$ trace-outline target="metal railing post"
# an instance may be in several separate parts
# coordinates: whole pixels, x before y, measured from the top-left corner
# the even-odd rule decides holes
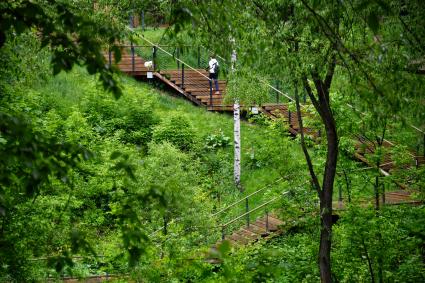
[[[386,189],[385,188],[385,183],[386,182],[382,183],[382,204],[385,205],[386,201],[385,193]]]
[[[153,52],[152,56],[153,66],[153,70],[156,71],[157,71],[159,66],[158,67],[157,56],[157,47],[155,46],[153,46]]]
[[[338,187],[338,204],[339,208],[342,208],[342,199],[343,201],[342,196],[342,187],[340,184]]]
[[[176,58],[179,59],[180,55],[180,51],[178,47],[176,50]],[[178,60],[176,60],[177,64],[177,68],[179,71],[180,67],[180,61]]]
[[[111,68],[112,62],[112,53],[110,49],[109,48],[108,55],[108,60],[109,68]]]
[[[212,102],[213,104],[212,97],[212,91],[213,93],[212,88],[212,82],[213,84],[212,79],[209,79],[210,89],[210,105],[212,108]]]
[[[135,72],[135,51],[134,46],[132,41],[131,43],[131,49],[132,65],[132,72]]]
[[[163,220],[164,224],[163,229],[163,234],[166,236],[168,232],[167,229],[167,222],[168,222],[166,217],[164,215]]]
[[[185,77],[184,68],[184,64],[182,63],[181,75],[182,79],[182,83],[181,88],[184,89],[184,81]]]
[[[266,214],[266,232],[269,232],[269,220],[268,222],[269,219],[268,218],[269,214],[267,209],[265,210]]]
[[[198,60],[197,64],[198,62],[198,68],[200,68],[200,48],[198,45],[197,52],[197,62]]]
[[[248,211],[249,213],[249,201],[247,197],[246,199],[245,206],[247,215],[246,218],[247,223],[247,227],[251,226],[250,225],[250,217]]]
[[[289,126],[292,126],[292,120],[291,122],[292,119],[291,118],[292,114],[291,116],[291,112],[292,111],[288,110],[288,118]]]
[[[144,9],[141,13],[141,23],[142,31],[145,31],[145,18]]]
[[[276,103],[279,103],[279,97],[280,99],[279,95],[279,92],[276,92]],[[276,83],[276,87],[279,91],[280,89],[280,83],[279,79]]]

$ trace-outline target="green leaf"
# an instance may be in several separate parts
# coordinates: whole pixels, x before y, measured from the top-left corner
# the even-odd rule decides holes
[[[372,11],[369,15],[367,19],[368,26],[369,26],[374,33],[375,34],[379,33],[378,32],[379,26],[379,18],[376,12]]]
[[[111,160],[115,160],[116,159],[120,156],[121,156],[121,152],[117,151],[115,151],[111,154],[110,158]]]

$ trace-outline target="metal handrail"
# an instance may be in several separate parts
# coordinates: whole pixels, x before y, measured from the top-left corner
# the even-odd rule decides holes
[[[222,227],[226,227],[236,221],[242,218],[259,209],[263,207],[281,197],[289,193],[289,191],[285,192],[281,194],[283,195],[275,197],[268,201],[251,210],[244,213],[237,217],[222,225],[220,226]]]
[[[285,177],[281,177],[271,183],[260,189],[237,201],[230,205],[211,215],[211,217],[217,216],[219,214],[242,202],[243,201],[252,196],[267,188],[281,180]],[[149,237],[153,237],[155,235],[159,232],[163,230],[163,227],[159,228],[150,234],[149,233]],[[172,219],[168,224],[168,225],[172,224],[178,220],[179,219]],[[222,227],[220,226],[219,226],[217,227]],[[289,176],[284,176],[287,177]]]
[[[211,217],[214,217],[231,208],[247,199],[252,196],[260,192],[265,189],[289,176],[290,175],[287,176],[278,178],[271,183],[256,191],[233,203],[217,212],[211,215]],[[153,237],[154,236],[159,232],[163,230],[163,227],[161,227],[156,230],[150,234],[149,233],[149,238]],[[173,219],[167,224],[170,225],[174,223],[180,219]],[[247,215],[248,215],[250,211],[244,213],[242,217]],[[218,225],[220,226],[216,226],[216,228],[219,228],[224,226],[222,225]],[[237,218],[240,219],[241,215]],[[258,207],[253,210],[252,211],[256,210]]]
[[[225,211],[240,203],[245,200],[254,195],[265,189],[278,182],[279,181],[280,181],[285,177],[280,177],[271,183],[260,189],[252,193],[237,201],[224,208],[217,212],[211,215],[213,217],[220,214]],[[289,176],[284,176],[287,177]]]
[[[419,132],[423,134],[425,134],[425,131],[411,124],[407,124],[411,127]],[[362,112],[359,110],[358,110],[352,105],[348,103],[347,102],[347,106],[348,106],[354,110],[355,111],[363,115],[367,115],[366,114]]]
[[[148,238],[150,238],[154,236],[159,232],[165,229],[163,228],[165,227],[160,227],[162,228],[159,228],[150,234],[149,234]],[[170,225],[179,220],[181,219],[177,218],[176,219],[172,219],[167,225]]]
[[[155,46],[162,47],[194,47],[194,45],[165,45],[155,44]],[[133,47],[152,47],[152,45],[133,45]],[[131,47],[131,45],[125,44],[120,44],[122,45],[117,45],[117,47]],[[154,44],[153,42],[152,44]]]
[[[278,89],[273,86],[263,79],[258,78],[259,81],[263,83],[270,88],[282,95],[289,99],[290,101],[294,102],[295,100],[285,93],[284,93]],[[226,59],[218,55],[215,56],[219,57],[224,63],[228,64],[228,63]],[[210,50],[204,47],[208,52],[212,52]],[[305,106],[301,104],[300,106],[302,107],[306,107]]]
[[[135,33],[137,36],[143,40],[144,40],[150,44],[151,44],[152,47],[156,47],[157,48],[168,55],[172,57],[174,57],[173,55],[159,46],[160,45],[155,44],[149,40],[142,36],[141,36],[137,33]],[[177,61],[183,64],[185,64],[185,66],[193,70],[199,74],[204,77],[209,81],[211,81],[211,79],[199,71],[188,64],[182,60],[178,58],[175,58]]]

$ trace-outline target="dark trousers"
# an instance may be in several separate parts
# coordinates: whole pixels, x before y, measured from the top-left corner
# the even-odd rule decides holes
[[[209,80],[210,88],[211,90],[212,86],[212,81],[214,81],[215,86],[215,90],[218,91],[219,91],[218,77],[216,73],[209,73],[210,82]]]

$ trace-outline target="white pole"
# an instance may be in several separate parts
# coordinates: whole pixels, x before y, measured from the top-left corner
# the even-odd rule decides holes
[[[241,177],[241,150],[240,127],[240,108],[239,101],[235,99],[233,107],[234,123],[234,181],[237,188],[242,191],[241,183],[240,179]],[[231,56],[231,68],[232,74],[235,68],[236,58],[236,52],[234,49]]]

